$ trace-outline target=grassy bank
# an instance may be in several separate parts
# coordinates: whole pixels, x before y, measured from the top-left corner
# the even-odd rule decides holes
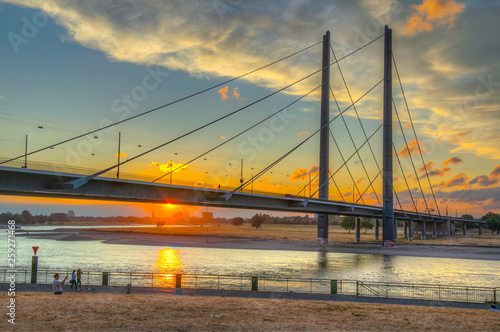
[[[124,226],[120,228],[99,229],[100,231],[105,230],[119,232],[135,232],[174,235],[201,236],[232,237],[252,238],[275,239],[284,239],[298,241],[310,241],[315,242],[317,237],[317,225],[311,225],[264,224],[262,228],[258,229],[253,228],[248,224],[238,227],[227,225],[204,227],[199,226],[195,227],[143,227],[133,228]],[[401,226],[398,230],[398,243],[423,243],[428,244],[486,246],[500,246],[500,237],[493,235],[486,230],[482,235],[478,235],[478,229],[473,229],[468,231],[468,235],[458,234],[451,236],[440,236],[436,239],[430,239],[430,234],[427,235],[428,239],[424,241],[420,240],[420,235],[414,235],[414,241],[411,242],[403,238],[403,230]],[[331,242],[355,242],[355,232],[351,230],[350,232],[338,226],[330,226],[329,230]],[[361,241],[376,243],[374,240],[374,230],[361,230]]]
[[[500,313],[486,310],[442,308],[428,307],[313,301],[267,299],[250,299],[215,297],[160,295],[91,294],[69,293],[58,296],[48,293],[18,293],[16,297],[16,330],[30,331],[35,328],[40,331],[68,331],[72,330],[113,331],[125,331],[129,330],[144,331],[277,331],[324,331],[328,330],[399,331],[403,330],[414,331],[428,330],[437,331],[500,331]],[[14,330],[4,317],[0,324],[0,331]],[[0,295],[1,303],[8,304],[9,298],[5,293]]]

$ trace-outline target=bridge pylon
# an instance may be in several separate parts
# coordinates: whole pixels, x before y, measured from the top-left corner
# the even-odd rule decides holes
[[[383,100],[383,240],[382,244],[385,246],[394,244],[394,220],[393,197],[393,151],[392,128],[392,31],[386,24],[385,29],[384,56],[384,77]]]
[[[319,192],[319,199],[328,200],[329,196],[328,184],[329,180],[329,113],[330,61],[330,33],[328,30],[323,37],[322,70],[321,110],[320,135],[320,152],[319,175],[319,183],[320,187]],[[317,242],[320,244],[328,244],[328,214],[318,214],[318,237]]]

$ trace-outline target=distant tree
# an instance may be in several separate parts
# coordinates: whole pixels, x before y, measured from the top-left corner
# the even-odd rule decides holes
[[[489,219],[490,218],[496,216],[494,215],[496,214],[491,211],[488,212],[483,216],[481,218],[482,221],[485,221]]]
[[[42,224],[48,221],[46,220],[48,219],[46,215],[39,214],[41,215],[37,215],[34,217],[37,223]]]
[[[48,220],[50,222],[64,222],[68,221],[68,218],[66,213],[53,213],[49,215]]]
[[[365,229],[365,232],[363,233],[366,233],[368,229],[373,229],[374,225],[374,224],[371,220],[367,219],[363,219],[362,218],[361,223],[360,227]]]
[[[35,218],[32,215],[28,210],[23,210],[21,213],[26,223],[27,224],[31,224],[36,222]]]
[[[494,231],[496,231],[497,235],[497,237],[500,233],[500,215],[497,214],[491,217],[486,221],[489,229],[491,230],[493,236]]]
[[[251,223],[252,227],[256,228],[256,229],[260,228],[263,223],[267,220],[268,216],[264,214],[255,214],[251,219]]]
[[[244,223],[244,219],[240,217],[236,217],[231,220],[231,224],[237,227],[238,227]]]
[[[0,223],[2,224],[6,224],[9,220],[13,220],[12,216],[13,216],[11,212],[7,212],[5,213],[1,213],[0,216]]]
[[[347,229],[349,233],[351,229],[355,230],[355,217],[349,216],[345,216],[342,221],[340,225],[342,227],[345,229]]]
[[[474,220],[474,217],[472,215],[468,214],[464,214],[460,217],[463,219]]]

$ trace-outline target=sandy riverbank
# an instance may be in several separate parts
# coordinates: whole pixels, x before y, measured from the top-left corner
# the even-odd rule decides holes
[[[304,240],[299,236],[295,236],[290,239],[286,237],[274,238],[268,236],[256,237],[253,233],[248,236],[232,236],[228,234],[219,234],[205,235],[199,234],[181,235],[158,231],[154,228],[149,230],[124,228],[111,230],[95,229],[73,229],[60,229],[48,231],[31,231],[29,236],[38,238],[51,239],[62,241],[100,241],[111,244],[146,245],[169,247],[197,247],[243,249],[277,250],[319,251],[347,253],[408,256],[454,258],[488,260],[500,260],[500,246],[482,246],[443,244],[419,241],[399,243],[393,248],[383,247],[378,243],[372,241],[359,243],[348,241],[344,238],[340,241],[333,240],[327,245],[318,245],[312,239]]]

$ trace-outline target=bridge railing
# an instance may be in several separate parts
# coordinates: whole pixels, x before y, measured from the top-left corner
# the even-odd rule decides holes
[[[87,271],[82,274],[82,287],[89,287],[95,285],[120,286],[130,285],[138,287],[179,288],[277,292],[351,295],[362,297],[371,297],[447,301],[479,303],[497,303],[496,287],[477,287],[446,285],[434,285],[403,283],[394,283],[348,280],[313,279],[309,278],[292,278],[261,276],[257,277],[252,276],[181,274],[125,272],[107,272]],[[11,277],[15,276],[15,283],[31,283],[31,270],[19,270],[15,272],[5,269],[0,269],[1,282],[7,284],[11,282]],[[38,284],[51,284],[55,273],[59,273],[62,279],[66,276],[71,280],[71,271],[45,270],[38,270],[36,279]]]

